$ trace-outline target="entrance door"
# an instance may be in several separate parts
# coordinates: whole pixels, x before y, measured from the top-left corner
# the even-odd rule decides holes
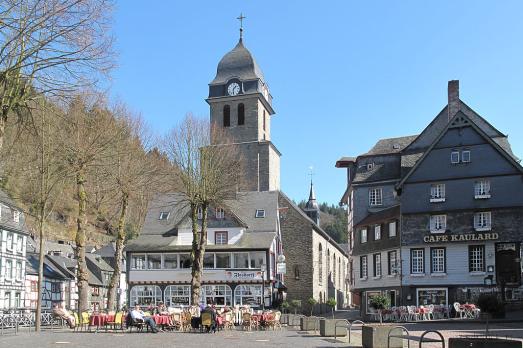
[[[516,286],[520,285],[521,277],[520,243],[496,243],[496,275],[497,283],[501,285]]]

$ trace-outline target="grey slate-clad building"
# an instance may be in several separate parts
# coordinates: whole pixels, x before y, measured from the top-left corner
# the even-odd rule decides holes
[[[521,252],[523,200],[523,170],[518,159],[512,152],[507,137],[459,99],[459,81],[449,81],[449,103],[418,136],[398,139],[398,145],[393,147],[397,154],[394,158],[394,166],[389,171],[394,178],[391,183],[366,180],[367,186],[381,189],[381,208],[386,212],[390,201],[397,205],[397,240],[395,246],[401,247],[396,269],[401,272],[401,282],[396,300],[403,305],[451,304],[456,301],[473,301],[490,287],[496,286],[507,301],[523,301]],[[361,215],[373,215],[370,211],[361,213],[374,195],[359,188],[357,183],[350,181],[343,199],[353,211],[352,246],[353,277],[356,284],[354,291],[365,297],[361,307],[374,293],[365,286],[368,281],[362,273],[361,261],[363,254],[385,251],[365,230],[365,219]],[[375,176],[372,172],[381,170],[386,164],[385,158],[374,157],[370,166],[364,155],[355,161],[341,159],[337,165],[348,169],[351,178],[358,178],[357,170],[368,170],[368,178]],[[367,234],[369,247],[372,243],[376,249],[370,250],[360,239]],[[375,271],[375,260],[366,266],[369,273]],[[386,267],[391,258],[382,259],[381,267]],[[380,287],[373,290],[380,292],[392,290]],[[382,146],[390,141],[380,141]],[[365,191],[358,196],[358,190]]]
[[[303,305],[312,296],[323,303],[327,297],[338,297],[339,306],[344,306],[347,290],[345,282],[347,255],[320,227],[312,204],[308,216],[280,191],[280,153],[271,140],[270,119],[274,112],[268,86],[259,66],[240,38],[238,44],[220,60],[215,78],[210,83],[207,101],[210,107],[210,121],[223,129],[229,143],[219,138],[211,139],[212,144],[228,152],[228,147],[234,147],[241,153],[242,165],[241,179],[236,197],[220,207],[212,207],[208,214],[208,235],[201,293],[201,302],[213,302],[219,305],[262,305],[275,305],[284,298],[302,300]],[[150,204],[142,232],[136,240],[130,242],[126,249],[128,263],[129,303],[147,305],[162,301],[171,306],[190,304],[190,255],[192,239],[190,217],[180,194],[159,195]],[[282,269],[281,263],[285,259],[287,269]]]
[[[0,309],[19,308],[23,306],[25,299],[26,257],[26,246],[28,233],[25,227],[25,218],[22,212],[4,191],[0,190]]]

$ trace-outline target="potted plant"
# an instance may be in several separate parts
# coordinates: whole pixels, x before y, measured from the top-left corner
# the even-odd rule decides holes
[[[331,307],[332,318],[334,319],[334,308],[335,308],[337,303],[335,299],[335,298],[332,297],[328,299],[326,303],[327,305],[327,306]]]
[[[334,309],[337,303],[335,298],[330,298],[326,301],[327,306],[331,307],[332,319],[320,319],[320,335],[324,337],[341,336],[341,337],[346,336],[347,332],[347,328],[344,324],[337,327],[337,324],[342,324],[346,321],[343,319],[334,319]]]
[[[307,300],[307,301],[310,307],[310,316],[314,315],[313,314],[314,308],[317,303],[317,300],[315,298],[311,297]]]
[[[312,297],[307,300],[307,302],[310,307],[310,317],[301,317],[300,322],[302,331],[309,331],[316,330],[318,326],[318,318],[314,317],[312,317],[313,313],[314,307],[317,303],[316,299]]]
[[[486,326],[485,335],[488,336],[489,330],[489,318],[491,315],[493,316],[504,311],[503,305],[496,295],[492,294],[481,294],[477,300],[477,304],[480,309],[482,314],[486,317]]]
[[[375,309],[378,313],[380,324],[383,324],[383,318],[382,313],[383,315],[383,310],[388,308],[390,304],[390,301],[388,297],[381,295],[376,295],[378,296],[373,296],[370,301],[370,306]]]
[[[288,325],[291,326],[298,326],[301,324],[299,318],[301,317],[297,315],[298,309],[302,308],[301,307],[301,300],[295,300],[290,300],[289,307],[294,310],[294,314],[289,314],[289,318]]]

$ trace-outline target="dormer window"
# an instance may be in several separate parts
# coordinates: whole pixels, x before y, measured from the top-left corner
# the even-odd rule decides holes
[[[462,151],[462,161],[463,163],[467,163],[471,162],[471,151],[465,150],[467,151]]]
[[[370,171],[374,169],[374,163],[368,163],[367,166],[367,171]]]
[[[459,151],[452,151],[451,154],[451,163],[453,164],[457,164],[459,163],[459,159],[460,155]]]
[[[431,191],[430,202],[444,202],[445,200],[445,184],[432,184],[431,187]]]
[[[160,220],[167,220],[170,214],[169,212],[160,212],[159,219]]]
[[[13,219],[15,223],[19,223],[20,221],[20,211],[16,210],[13,210]]]
[[[263,209],[257,209],[256,212],[255,217],[258,218],[265,218],[265,210]]]
[[[216,208],[215,211],[215,215],[216,219],[224,219],[224,210],[221,208]]]

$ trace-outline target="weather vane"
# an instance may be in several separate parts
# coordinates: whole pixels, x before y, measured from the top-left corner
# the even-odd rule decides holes
[[[311,164],[311,166],[309,166],[309,174],[308,174],[310,177],[311,184],[312,184],[312,180],[314,173],[314,168]]]
[[[243,19],[247,18],[241,13],[240,12],[240,16],[236,18],[240,21],[240,39],[242,39],[243,35]]]

